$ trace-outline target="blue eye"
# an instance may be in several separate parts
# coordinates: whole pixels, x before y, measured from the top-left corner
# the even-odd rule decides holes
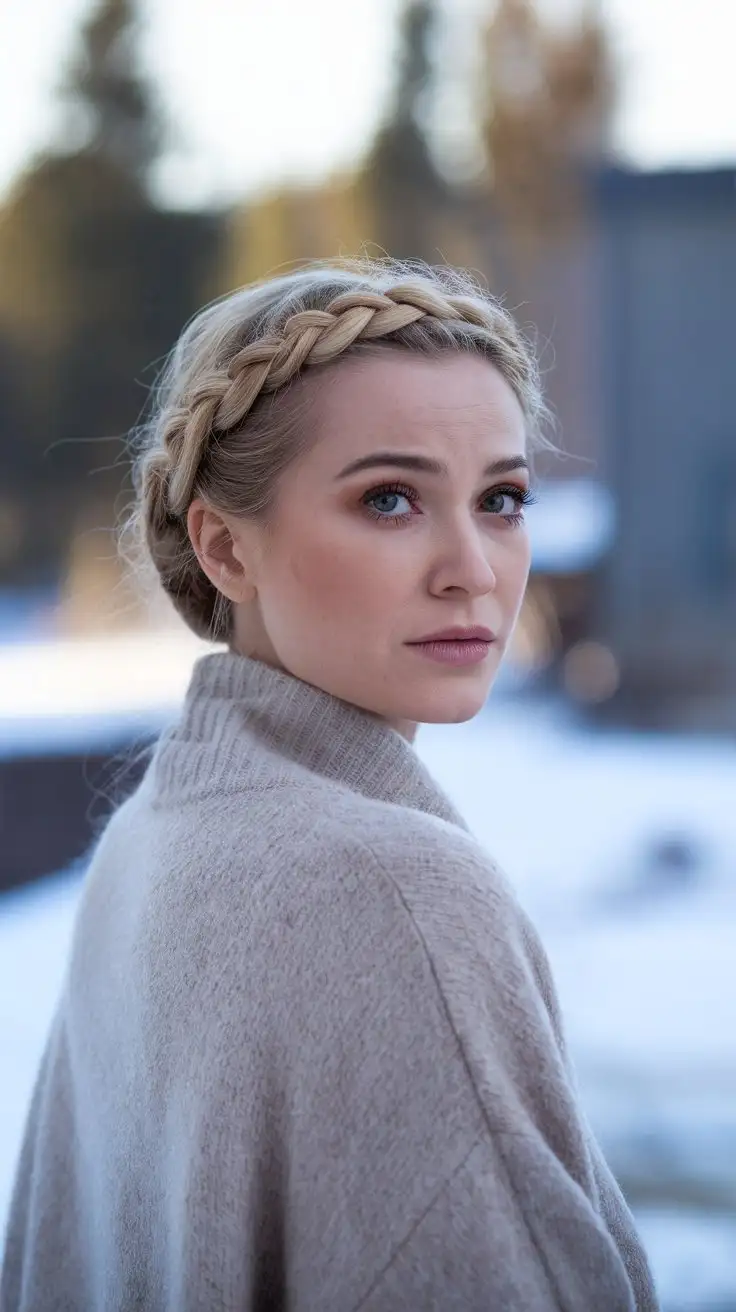
[[[515,517],[519,510],[519,506],[528,503],[520,501],[521,492],[518,488],[513,492],[501,489],[497,489],[487,494],[483,501],[491,501],[493,498],[500,499],[501,503],[505,501],[510,501],[515,509],[504,511],[500,508],[490,512],[498,515],[504,518]]]
[[[397,512],[394,508],[377,509],[375,503],[386,502],[395,503],[397,499],[405,499],[412,507],[416,504],[417,496],[413,489],[401,484],[382,485],[371,489],[363,496],[362,501],[372,518],[391,524],[404,522],[411,517],[412,511]]]
[[[407,500],[406,496],[402,494],[394,492],[384,492],[373,497],[371,503],[379,512],[381,518],[385,517],[394,518],[397,512],[393,506],[389,507],[385,505],[382,507],[377,503],[384,502],[395,502],[402,499]]]

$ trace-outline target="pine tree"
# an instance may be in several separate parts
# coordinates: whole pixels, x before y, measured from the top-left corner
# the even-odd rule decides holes
[[[407,0],[401,17],[395,93],[387,121],[379,131],[366,164],[366,179],[372,195],[377,241],[393,255],[402,258],[418,257],[434,261],[440,257],[435,244],[436,231],[447,194],[447,188],[434,163],[429,146],[426,126],[428,105],[434,90],[433,42],[437,19],[436,0]]]
[[[105,157],[121,175],[144,187],[151,167],[160,153],[163,131],[161,115],[151,87],[139,72],[140,19],[132,0],[105,0],[84,25],[78,53],[71,63],[61,95],[67,105],[69,125],[81,129],[84,153]]]
[[[22,563],[56,560],[61,569],[73,525],[93,513],[99,523],[114,524],[116,498],[126,479],[125,438],[139,419],[157,365],[201,297],[195,284],[205,260],[195,241],[208,239],[214,225],[195,216],[157,211],[147,184],[164,136],[154,95],[139,72],[139,22],[133,0],[102,0],[80,34],[79,47],[59,91],[65,131],[60,146],[45,153],[19,181],[0,218],[0,335],[23,360],[18,403],[24,415],[21,434],[0,426],[0,459],[25,472],[27,533]]]

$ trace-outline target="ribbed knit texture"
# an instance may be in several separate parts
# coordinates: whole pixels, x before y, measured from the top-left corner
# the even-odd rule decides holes
[[[109,820],[85,878],[66,975],[34,1091],[18,1167],[0,1280],[0,1312],[454,1312],[649,1312],[658,1302],[630,1213],[579,1108],[546,955],[505,878],[402,736],[378,718],[258,661],[215,653],[196,665],[181,717],[161,738],[142,784]]]

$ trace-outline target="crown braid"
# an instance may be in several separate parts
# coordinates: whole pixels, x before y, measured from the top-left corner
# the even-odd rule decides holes
[[[194,495],[204,496],[221,510],[248,517],[268,516],[278,477],[307,439],[288,403],[275,408],[258,405],[315,365],[328,364],[353,348],[380,342],[431,357],[448,350],[475,351],[494,363],[515,392],[526,417],[531,442],[556,450],[541,434],[539,423],[546,415],[535,356],[512,317],[498,301],[461,270],[384,260],[315,262],[295,272],[241,289],[201,311],[182,333],[158,385],[154,416],[138,434],[145,439],[135,467],[137,502],[122,532],[131,532],[135,549],[154,563],[161,584],[187,622],[202,637],[218,639],[229,636],[230,605],[201,569],[188,535],[187,512]]]
[[[185,513],[210,435],[227,432],[241,425],[261,394],[277,391],[307,366],[331,362],[357,341],[377,341],[427,316],[447,321],[464,319],[478,327],[490,327],[489,316],[467,297],[444,297],[417,284],[404,283],[388,289],[383,295],[367,292],[346,292],[333,299],[324,310],[310,309],[295,313],[286,321],[281,334],[271,334],[240,349],[226,368],[202,379],[190,393],[188,408],[171,414],[163,439],[173,465],[168,490],[168,508],[173,515]]]

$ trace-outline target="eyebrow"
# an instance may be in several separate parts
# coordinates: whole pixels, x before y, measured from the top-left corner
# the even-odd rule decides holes
[[[447,465],[433,458],[415,454],[391,452],[377,452],[357,459],[349,464],[335,477],[339,480],[359,471],[379,466],[399,467],[436,476],[446,476],[449,472]],[[489,477],[522,469],[530,470],[528,462],[522,455],[498,459],[485,467],[482,477]]]

